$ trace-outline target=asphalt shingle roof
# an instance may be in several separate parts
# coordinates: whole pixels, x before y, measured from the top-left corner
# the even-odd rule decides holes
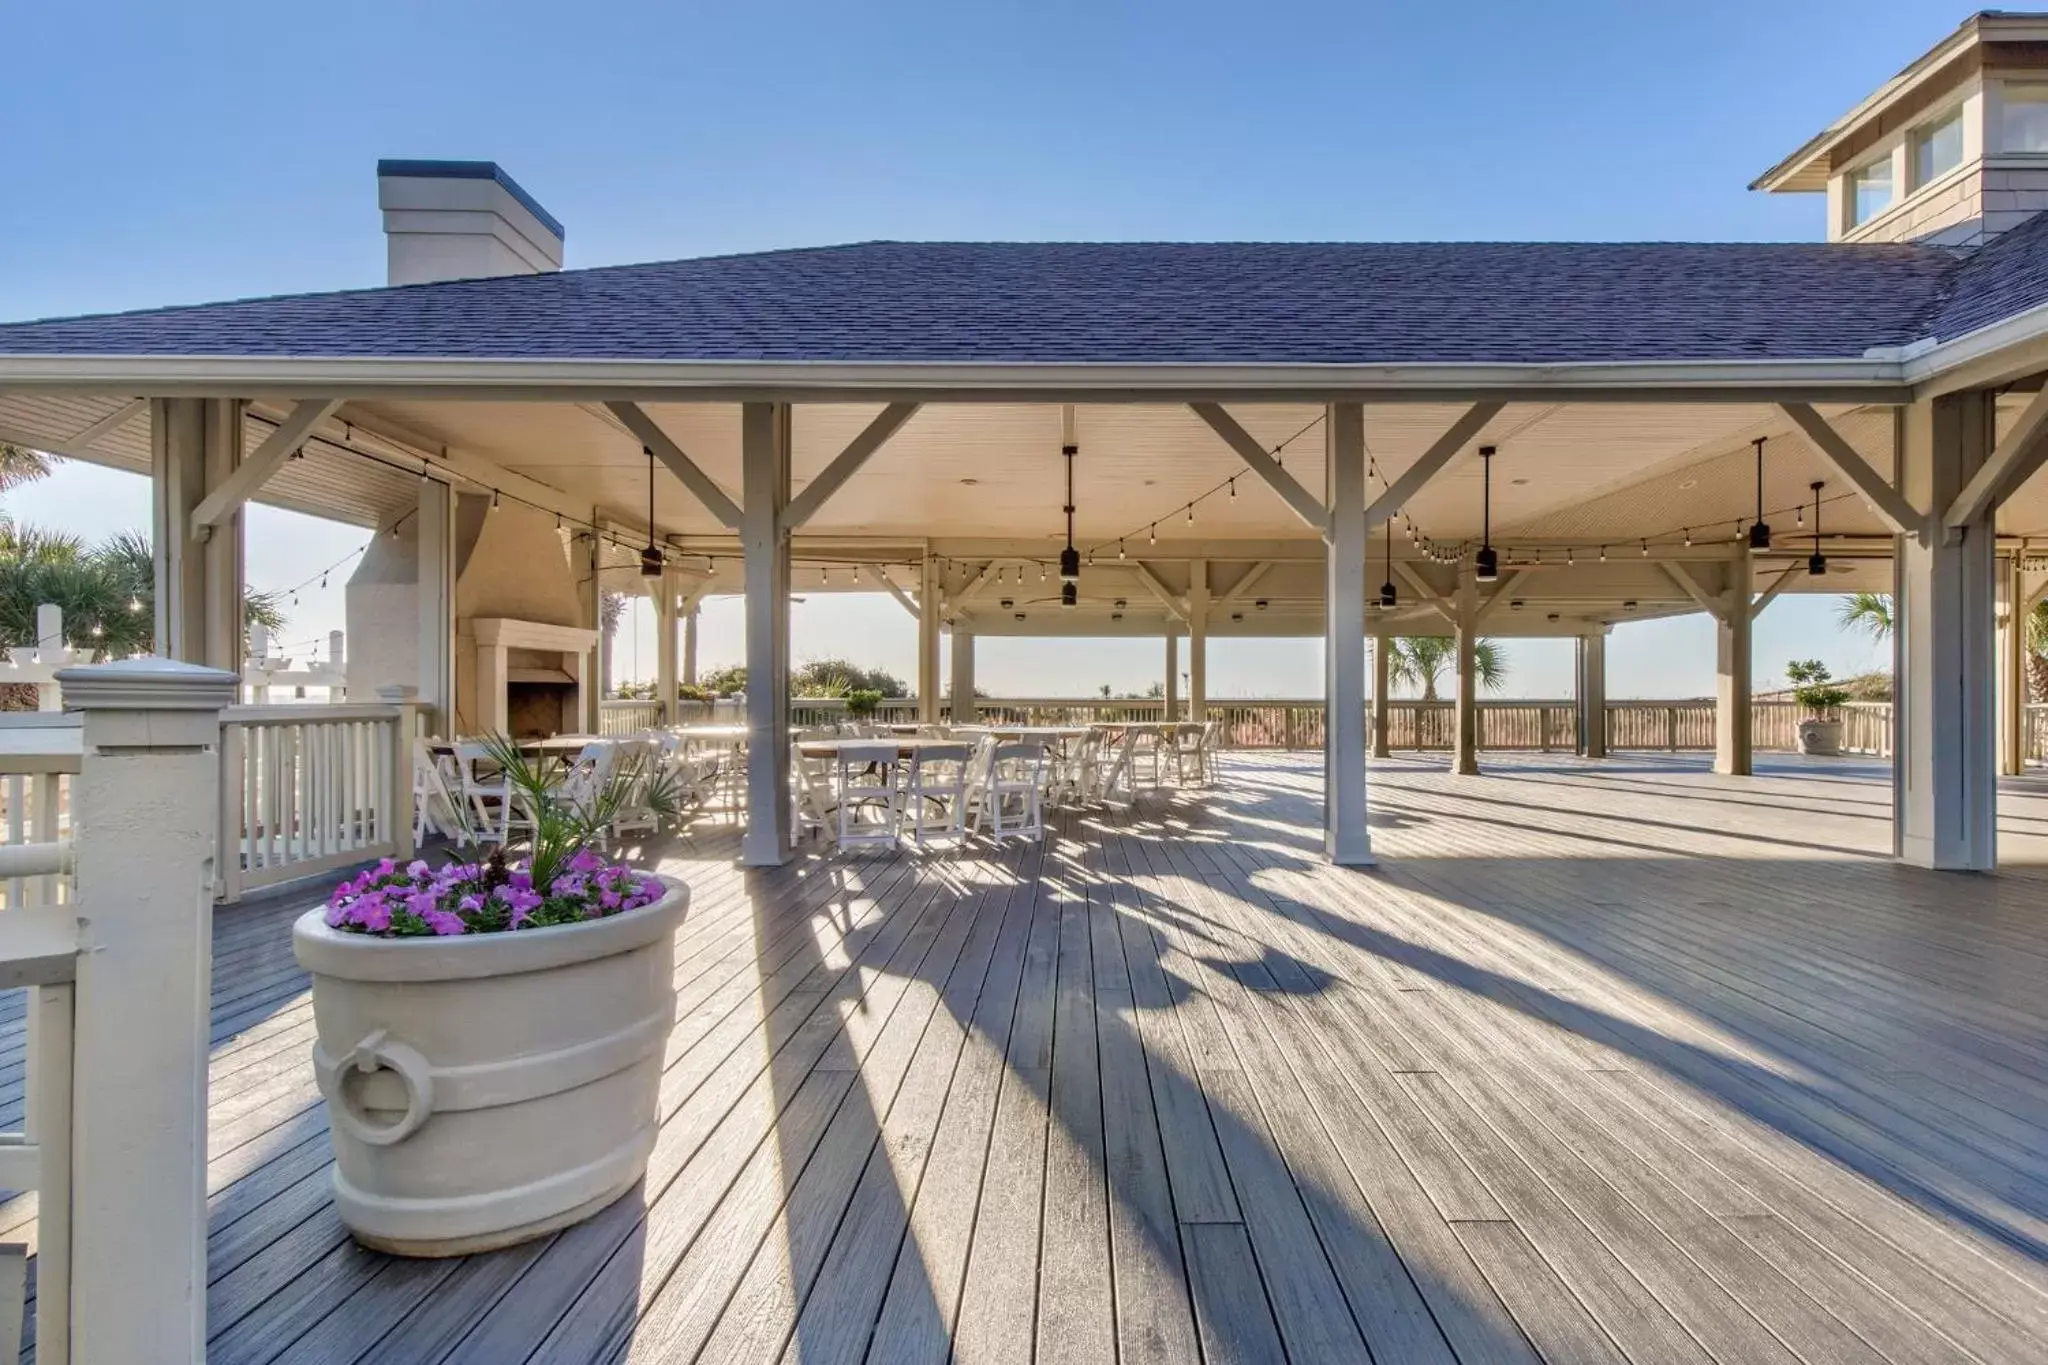
[[[282,297],[0,326],[0,353],[290,357],[424,357],[735,361],[1348,364],[1766,360],[1848,358],[1933,335],[1945,339],[2048,298],[2048,214],[1972,256],[1912,245],[1413,243],[1292,244],[872,243],[370,290]]]

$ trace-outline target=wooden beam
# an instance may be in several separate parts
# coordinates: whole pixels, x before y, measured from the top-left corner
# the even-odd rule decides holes
[[[1750,607],[1750,614],[1753,621],[1775,596],[1786,587],[1795,575],[1806,572],[1804,564],[1794,563],[1786,568],[1773,579],[1767,588],[1756,596]]]
[[[316,425],[340,405],[341,399],[311,399],[298,402],[271,434],[192,510],[190,524],[192,536],[202,538],[228,519],[245,501],[262,487],[285,460],[302,447]]]
[[[1369,504],[1366,515],[1367,530],[1390,519],[1393,514],[1418,494],[1428,481],[1448,465],[1505,405],[1498,402],[1480,402],[1472,405],[1407,469],[1378,497]]]
[[[1520,569],[1510,578],[1493,591],[1479,607],[1474,620],[1475,628],[1481,624],[1503,604],[1512,598],[1524,582],[1539,571],[1533,566]]]
[[[1717,594],[1709,593],[1693,576],[1689,565],[1675,561],[1658,561],[1659,566],[1669,579],[1717,621],[1721,620],[1724,612],[1724,604]]]
[[[850,477],[918,411],[919,403],[890,403],[813,479],[793,498],[787,511],[788,525],[792,531],[803,526]]]
[[[2037,471],[2048,458],[2048,387],[2044,387],[2030,402],[2012,428],[1957,495],[1942,518],[1948,528],[1959,528],[1975,520],[1988,508],[2003,500]]]
[[[1919,536],[1927,519],[1879,474],[1861,454],[1823,419],[1810,404],[1801,402],[1781,402],[1778,406],[1802,431],[1827,463],[1850,482],[1873,507],[1881,520],[1897,534]]]
[[[689,458],[658,424],[634,402],[610,401],[604,405],[655,457],[659,459],[718,520],[729,529],[740,530],[741,524],[741,507]]]
[[[1260,561],[1255,563],[1227,590],[1214,599],[1212,606],[1224,610],[1240,599],[1275,567],[1275,561]]]
[[[1146,564],[1141,561],[1131,561],[1130,566],[1141,583],[1152,592],[1173,616],[1185,623],[1189,620],[1189,609],[1177,600]]]
[[[145,398],[136,398],[122,404],[112,412],[90,424],[68,439],[67,448],[78,451],[89,450],[101,439],[126,424],[136,416],[147,409],[149,400]]]
[[[1283,468],[1279,461],[1242,427],[1219,403],[1190,403],[1190,409],[1233,449],[1245,463],[1281,497],[1303,522],[1328,539],[1328,513],[1322,502]]]
[[[1413,588],[1424,604],[1431,608],[1448,623],[1456,625],[1455,610],[1450,602],[1440,594],[1407,562],[1396,560],[1393,566],[1395,574]]]
[[[909,613],[914,620],[921,620],[921,611],[919,603],[894,583],[888,574],[885,566],[875,565],[874,569],[876,578],[887,592]]]

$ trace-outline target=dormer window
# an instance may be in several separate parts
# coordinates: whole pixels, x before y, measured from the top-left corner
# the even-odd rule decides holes
[[[1879,215],[1891,206],[1894,193],[1891,158],[1887,155],[1850,172],[1846,177],[1848,193],[1846,197],[1851,226],[1859,225]]]
[[[1912,136],[1912,162],[1915,188],[1926,185],[1960,166],[1963,160],[1963,125],[1961,111],[1956,110],[1939,120],[1916,129]]]
[[[2000,151],[2024,153],[2048,153],[2048,83],[2008,83],[2003,86],[1998,146]]]

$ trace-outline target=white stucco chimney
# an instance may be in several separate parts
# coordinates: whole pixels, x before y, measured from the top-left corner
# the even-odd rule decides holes
[[[382,160],[378,163],[379,202],[388,249],[388,284],[395,285],[554,271],[562,266],[563,226],[494,162]]]

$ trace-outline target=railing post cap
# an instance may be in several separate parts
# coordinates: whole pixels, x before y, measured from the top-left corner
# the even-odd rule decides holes
[[[62,688],[66,711],[114,710],[220,710],[236,702],[241,680],[234,673],[171,659],[144,657],[60,669],[55,676]]]

